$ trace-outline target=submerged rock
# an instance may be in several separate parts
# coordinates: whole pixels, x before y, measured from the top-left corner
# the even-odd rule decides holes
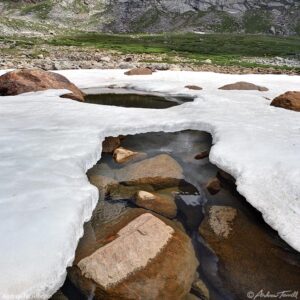
[[[272,106],[279,107],[283,108],[300,112],[300,92],[298,91],[289,91],[277,97],[272,101],[270,105]]]
[[[146,159],[139,162],[134,163],[123,168],[115,171],[115,179],[120,182],[124,182],[128,185],[133,185],[148,184],[153,186],[157,188],[161,188],[178,185],[180,181],[184,178],[182,169],[180,165],[170,156],[166,154],[161,154],[152,158]]]
[[[236,181],[234,177],[228,173],[222,170],[219,170],[217,173],[217,177],[220,181],[222,186],[226,186],[225,187],[230,189],[231,190],[235,190],[236,188]]]
[[[203,159],[207,157],[209,157],[209,155],[210,151],[208,150],[204,150],[206,151],[203,151],[196,155],[195,156],[194,158],[197,160],[199,160]]]
[[[264,91],[268,91],[268,88],[262,86],[254,85],[256,84],[240,81],[242,82],[238,82],[231,84],[225,85],[219,88],[219,89],[224,90],[253,90]]]
[[[6,96],[22,94],[23,93],[39,91],[50,89],[66,89],[72,92],[61,96],[62,97],[80,101],[84,101],[84,93],[79,89],[65,77],[59,74],[52,72],[45,71],[36,69],[20,69],[22,70],[17,70],[6,73],[0,77],[0,96]]]
[[[69,271],[69,277],[75,285],[88,295],[90,290],[94,290],[95,299],[182,299],[190,290],[198,264],[191,241],[187,235],[180,230],[170,221],[166,222],[149,213],[143,213],[143,210],[132,210],[137,213],[126,214],[122,216],[120,221],[110,225],[110,230],[102,229],[105,234],[101,240],[106,242],[90,253],[83,257],[83,253],[75,258],[75,265]]]
[[[134,160],[139,159],[146,158],[147,155],[144,153],[135,152],[124,148],[122,147],[118,147],[120,148],[115,149],[113,155],[114,161],[120,164],[121,164]]]
[[[116,149],[120,146],[121,142],[120,137],[106,137],[102,144],[102,152],[107,153],[113,153],[115,149]]]
[[[126,200],[124,199],[130,200],[134,200],[135,196],[138,191],[143,190],[150,192],[154,192],[154,188],[151,185],[147,184],[143,184],[131,185],[129,186],[125,184],[116,183],[118,184],[110,184],[107,188],[107,193],[106,193],[110,200],[116,201],[121,200]]]
[[[68,300],[68,298],[63,294],[61,290],[59,290],[49,299],[52,300]]]
[[[212,206],[209,210],[209,224],[215,235],[221,238],[228,238],[229,235],[232,230],[232,223],[235,218],[237,214],[237,210],[235,208],[223,206]]]
[[[262,289],[274,293],[286,290],[296,291],[299,289],[300,275],[299,267],[300,263],[299,256],[290,248],[278,239],[274,243],[274,232],[268,232],[269,228],[262,227],[262,222],[257,222],[252,215],[245,215],[242,211],[231,207],[219,206],[208,207],[209,212],[200,226],[199,231],[202,236],[209,246],[215,253],[219,259],[218,270],[219,274],[224,280],[227,289],[234,293],[238,299],[246,299],[249,291],[257,292]]]
[[[133,201],[137,206],[151,210],[168,218],[173,218],[176,216],[177,212],[177,205],[176,207],[174,196],[170,195],[162,195],[158,193],[152,193],[145,191],[138,191]]]
[[[104,195],[108,193],[110,189],[111,186],[117,186],[118,184],[118,182],[112,178],[104,176],[98,174],[94,174],[88,173],[88,177],[91,184],[95,185],[99,190],[100,191],[102,191]]]
[[[149,68],[135,68],[133,69],[132,69],[124,73],[126,75],[152,75],[153,71]]]
[[[193,291],[199,296],[201,300],[209,300],[209,291],[207,287],[203,281],[202,280],[198,278],[193,282],[192,287]]]
[[[215,178],[212,178],[207,182],[206,187],[210,194],[213,195],[217,194],[221,189],[221,185],[220,181],[217,177],[213,177]]]

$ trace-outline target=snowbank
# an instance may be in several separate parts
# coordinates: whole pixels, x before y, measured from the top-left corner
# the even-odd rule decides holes
[[[211,73],[181,72],[157,72],[150,76],[125,76],[121,70],[77,70],[60,72],[82,88],[115,85],[139,90],[185,95],[199,95],[194,102],[163,110],[112,107],[81,103],[57,97],[65,91],[48,91],[9,97],[0,97],[0,253],[0,299],[48,298],[63,284],[67,266],[71,265],[78,240],[83,232],[82,225],[91,215],[97,200],[97,190],[89,184],[85,172],[100,158],[102,141],[105,136],[153,131],[177,131],[190,128],[208,131],[213,135],[214,145],[210,154],[210,161],[236,177],[239,191],[255,207],[262,212],[264,219],[292,246],[300,252],[300,113],[269,106],[270,99],[285,91],[299,89],[300,78],[296,76],[272,75],[226,75]],[[246,91],[225,91],[217,90],[219,86],[242,80],[269,87],[270,92]],[[198,84],[205,90],[197,92],[185,89],[186,84]]]

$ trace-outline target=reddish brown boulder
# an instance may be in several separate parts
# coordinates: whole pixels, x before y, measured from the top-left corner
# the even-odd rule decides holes
[[[195,85],[186,85],[185,88],[193,90],[202,90],[202,87]]]
[[[39,91],[50,89],[66,89],[73,93],[64,94],[62,97],[68,98],[79,101],[84,101],[84,93],[79,89],[65,77],[59,74],[42,70],[34,69],[20,69],[22,70],[17,70],[6,73],[0,77],[0,96],[6,96],[22,94],[23,93]]]
[[[136,68],[132,69],[124,73],[126,75],[152,75],[153,72],[152,71],[150,68]]]
[[[213,195],[217,194],[221,189],[221,184],[218,178],[217,177],[213,177],[215,178],[210,179],[207,184],[206,187],[210,194]]]
[[[298,111],[299,113],[300,109],[300,91],[289,91],[277,97],[271,102],[271,106],[279,107],[291,110]]]
[[[257,90],[262,92],[263,91],[268,91],[268,88],[261,86],[256,85],[251,83],[240,81],[242,82],[238,82],[231,84],[225,85],[219,88],[219,89],[224,90]]]
[[[107,153],[113,153],[120,145],[121,144],[120,137],[106,137],[102,144],[102,152]]]

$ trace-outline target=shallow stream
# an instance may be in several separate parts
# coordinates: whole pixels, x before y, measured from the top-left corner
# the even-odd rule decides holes
[[[168,154],[178,162],[184,171],[184,181],[175,188],[170,189],[170,193],[176,193],[176,202],[178,213],[174,222],[180,222],[192,240],[196,254],[200,262],[198,270],[198,276],[205,284],[209,291],[209,299],[215,300],[234,299],[251,299],[252,292],[256,294],[261,290],[268,292],[275,293],[288,290],[295,291],[300,288],[300,254],[287,245],[263,220],[260,213],[248,204],[244,198],[238,194],[234,185],[230,182],[221,179],[221,190],[213,196],[206,187],[208,181],[216,176],[219,171],[217,167],[210,163],[208,158],[195,159],[196,155],[211,148],[212,144],[211,136],[204,132],[188,130],[174,133],[149,133],[125,136],[122,140],[121,146],[134,151],[146,153],[148,159],[160,154]],[[133,204],[126,198],[114,201],[108,196],[100,193],[100,198],[91,220],[85,224],[85,235],[82,239],[77,250],[77,255],[83,243],[91,249],[95,249],[97,240],[101,237],[104,225],[111,224],[121,215],[129,209],[135,208]],[[209,209],[213,206],[217,206],[234,208],[237,213],[236,221],[232,227],[231,238],[223,240],[215,237],[205,226],[204,231],[198,230],[209,216]],[[115,102],[121,105],[128,103],[129,107],[142,103],[143,107],[153,107],[157,104],[157,108],[168,107],[159,100],[150,96],[134,95],[128,94]],[[93,299],[93,290],[89,296],[83,294],[67,279],[61,290],[66,298],[71,300],[84,299]],[[124,167],[114,161],[112,154],[103,154],[98,164],[105,164],[110,170],[120,169]],[[117,95],[110,96],[109,100],[97,100],[101,97],[89,98],[89,102],[114,105]],[[192,287],[190,292],[198,299],[204,299],[196,288]]]

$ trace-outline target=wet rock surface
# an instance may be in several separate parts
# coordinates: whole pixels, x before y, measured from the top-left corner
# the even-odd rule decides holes
[[[157,193],[152,193],[144,191],[138,191],[133,199],[133,203],[138,206],[144,208],[148,209],[169,218],[173,218],[176,216],[177,212],[177,205],[176,207],[174,196],[170,195],[165,195]]]
[[[112,153],[120,146],[121,142],[119,137],[106,137],[102,144],[102,152],[107,153]]]
[[[118,147],[120,148],[115,149],[113,155],[114,161],[120,164],[123,164],[129,161],[137,161],[135,160],[146,158],[147,155],[145,153],[141,153],[129,150],[122,147]]]
[[[145,153],[148,157],[137,162],[129,161],[124,165],[115,162],[112,153],[103,154],[100,162],[88,172],[89,180],[99,188],[100,198],[91,220],[85,224],[85,233],[78,246],[74,263],[68,272],[68,279],[61,291],[70,299],[74,299],[73,293],[70,297],[70,284],[84,300],[92,296],[96,299],[210,299],[215,300],[246,299],[248,290],[258,291],[263,288],[275,293],[282,289],[295,289],[299,282],[300,262],[299,254],[282,241],[275,232],[264,223],[260,214],[254,209],[237,193],[234,178],[229,174],[216,168],[206,159],[195,160],[195,156],[210,148],[212,140],[208,134],[194,131],[185,131],[178,133],[151,133],[128,136],[121,139],[121,147]],[[212,194],[207,190],[206,186],[210,179],[219,180],[218,193]],[[117,265],[122,269],[116,272]]]
[[[300,278],[300,259],[298,254],[290,248],[288,250],[279,239],[274,243],[273,236],[269,236],[268,231],[253,222],[253,217],[249,216],[242,211],[231,207],[221,206],[207,206],[208,213],[201,224],[199,231],[208,245],[215,253],[219,259],[219,272],[224,281],[225,286],[237,295],[239,299],[245,299],[249,291],[259,292],[261,289],[275,293],[284,290],[298,291]],[[287,261],[293,262],[289,265]]]
[[[299,113],[300,109],[300,91],[289,91],[277,97],[271,102],[271,106],[273,106],[291,110],[298,111]]]
[[[0,76],[0,95],[3,96],[17,95],[19,94],[38,91],[50,89],[65,89],[70,90],[71,93],[66,94],[62,96],[62,97],[80,101],[84,101],[84,95],[82,91],[78,89],[75,85],[62,75],[51,72],[35,69],[26,69],[20,70],[12,71]]]
[[[206,185],[206,187],[210,194],[213,195],[217,194],[221,189],[221,184],[220,180],[216,177],[212,178],[211,178]]]

